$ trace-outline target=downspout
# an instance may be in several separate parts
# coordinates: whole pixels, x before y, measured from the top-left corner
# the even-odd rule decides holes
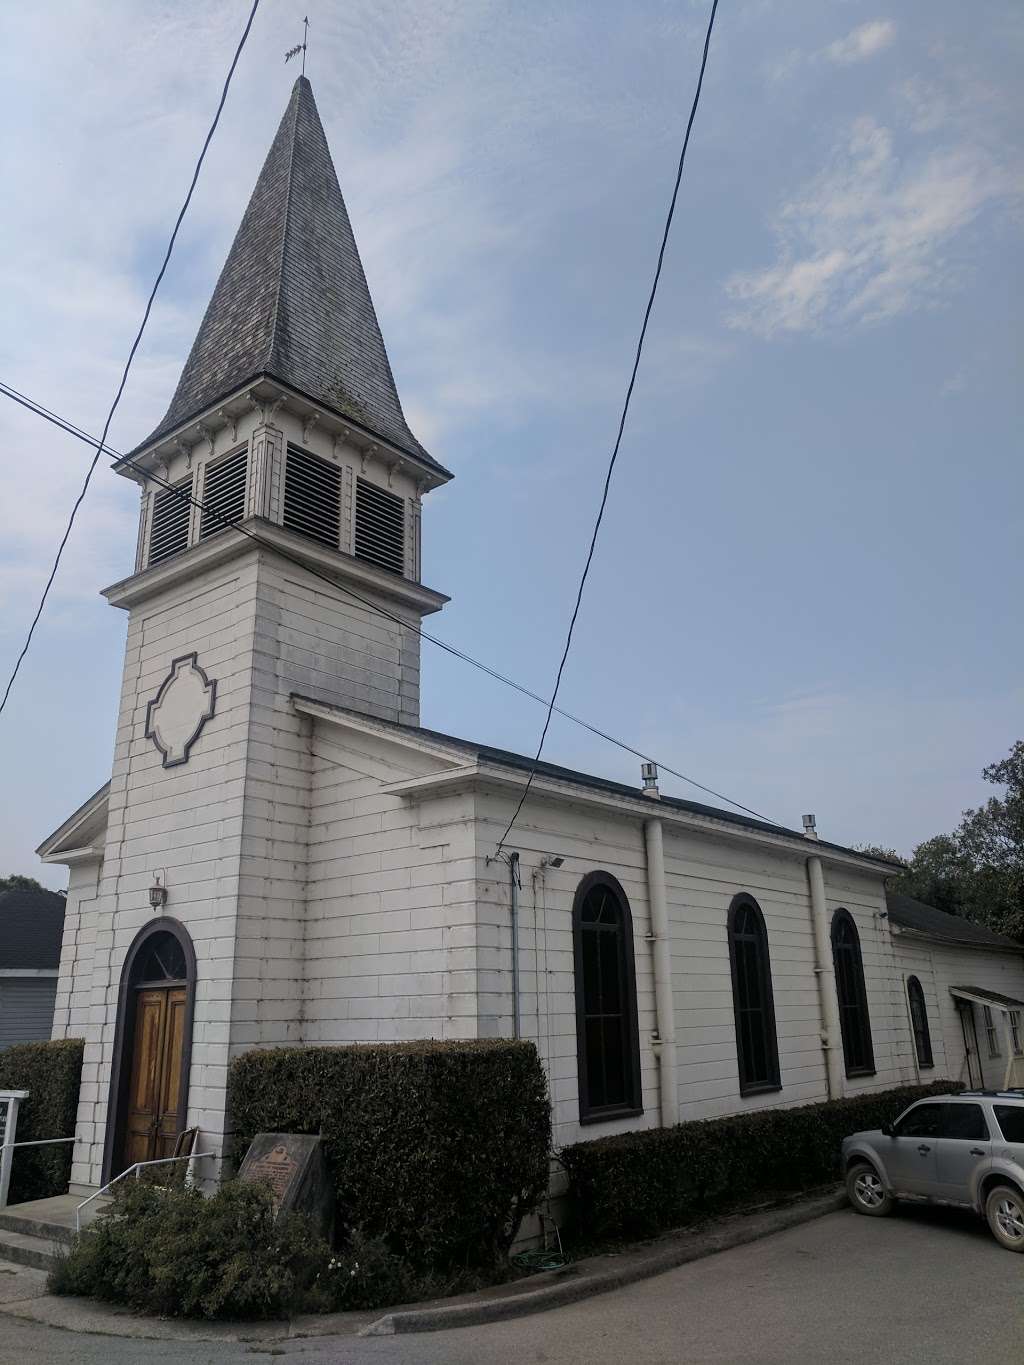
[[[818,988],[821,1029],[821,1042],[826,1072],[827,1094],[830,1100],[843,1097],[843,1082],[839,1042],[841,1035],[828,914],[821,857],[813,854],[806,862],[810,896],[813,932],[815,972]],[[805,830],[808,838],[815,839],[813,816],[804,818]]]
[[[656,1033],[655,1043],[659,1067],[660,1118],[662,1127],[676,1125],[679,1116],[676,1036],[671,963],[671,950],[665,878],[662,823],[657,817],[644,821],[648,890],[651,918],[651,935],[655,983]]]
[[[511,947],[512,959],[513,1035],[517,1041],[521,1036],[519,949],[519,851],[511,851],[508,855],[510,882]]]

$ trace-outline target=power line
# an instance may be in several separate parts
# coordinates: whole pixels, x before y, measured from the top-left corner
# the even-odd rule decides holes
[[[63,552],[69,538],[79,509],[86,495],[95,469],[105,445],[110,426],[123,394],[132,364],[146,327],[156,295],[169,263],[180,227],[190,204],[204,161],[222,112],[233,75],[252,26],[260,1],[254,1],[225,79],[217,108],[197,161],[188,190],[169,239],[164,258],[154,282],[141,321],[127,357],[116,393],[108,413],[101,436],[81,489],[73,506],[48,578],[22,648],[15,663],[0,704],[0,714],[4,710],[22,663],[29,649],[59,567]]]
[[[548,734],[584,593],[608,499],[612,476],[617,460],[640,363],[649,322],[661,276],[666,248],[675,210],[688,145],[700,98],[718,2],[713,0],[704,45],[698,80],[679,158],[675,181],[658,253],[656,267],[641,327],[614,445],[606,472],[602,494],[552,693],[536,754],[522,795],[514,813],[497,845],[496,854],[500,853],[528,798]]]
[[[217,521],[225,528],[235,530],[255,543],[264,547],[371,610],[541,705],[546,707],[550,704],[544,697],[444,640],[390,612],[384,607],[312,566],[283,547],[266,539],[237,520],[227,518],[192,495],[183,494],[179,486],[138,465],[138,457],[121,455],[108,445],[104,448],[120,462],[131,467],[138,467],[147,479],[174,493]],[[559,715],[618,748],[645,761],[656,761],[660,769],[678,778],[689,785],[769,825],[784,829],[788,827],[703,784],[559,706],[552,707]],[[101,444],[83,429],[0,380],[0,393],[95,449]]]

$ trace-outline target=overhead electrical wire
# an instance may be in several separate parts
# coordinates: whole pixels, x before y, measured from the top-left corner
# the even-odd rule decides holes
[[[181,488],[138,464],[138,457],[124,456],[106,444],[104,449],[121,463],[139,469],[146,479],[174,493],[217,521],[225,528],[235,530],[257,544],[263,546],[371,610],[541,705],[546,707],[550,704],[543,696],[422,628],[407,621],[327,574],[236,520],[225,517],[199,499],[181,492]],[[701,791],[767,824],[788,831],[787,826],[717,791],[557,705],[553,708],[559,715],[618,748],[644,761],[656,761],[660,769]],[[33,413],[94,448],[99,448],[100,443],[82,428],[0,380],[0,393]]]
[[[64,549],[70,536],[78,511],[85,497],[101,454],[105,448],[108,432],[124,391],[130,370],[147,324],[157,292],[167,269],[182,222],[189,207],[205,158],[218,124],[235,70],[249,35],[260,1],[254,0],[250,12],[227,73],[215,114],[199,154],[188,190],[169,239],[164,257],[150,292],[142,318],[133,341],[100,437],[80,491],[73,506],[50,572],[22,648],[15,663],[0,703],[0,714],[4,710],[23,661],[27,654],[61,561]]]
[[[524,789],[514,813],[496,847],[495,856],[499,856],[527,800],[539,765],[550,726],[593,558],[608,499],[613,472],[617,461],[641,359],[647,331],[660,280],[669,235],[673,220],[688,146],[700,98],[718,4],[718,0],[713,1],[707,28],[699,74],[678,163],[674,185],[659,247],[656,267],[646,306],[613,448],[608,464],[601,498],[594,526],[548,708],[534,760]]]

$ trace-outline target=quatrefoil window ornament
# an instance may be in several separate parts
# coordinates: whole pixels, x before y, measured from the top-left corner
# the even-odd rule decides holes
[[[151,739],[162,756],[162,764],[166,768],[187,763],[192,746],[198,739],[206,722],[215,714],[216,681],[210,679],[197,662],[197,653],[193,653],[172,660],[170,672],[147,707],[145,737]]]

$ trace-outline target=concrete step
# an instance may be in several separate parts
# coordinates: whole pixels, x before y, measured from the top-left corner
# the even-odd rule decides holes
[[[5,1229],[0,1231],[0,1261],[12,1262],[49,1271],[66,1248],[66,1243],[48,1238]]]
[[[66,1194],[0,1208],[0,1232],[17,1233],[58,1242],[71,1242],[75,1232],[77,1211],[81,1201],[81,1196]],[[100,1210],[111,1201],[104,1196],[90,1203],[82,1212],[83,1227],[95,1219]]]

